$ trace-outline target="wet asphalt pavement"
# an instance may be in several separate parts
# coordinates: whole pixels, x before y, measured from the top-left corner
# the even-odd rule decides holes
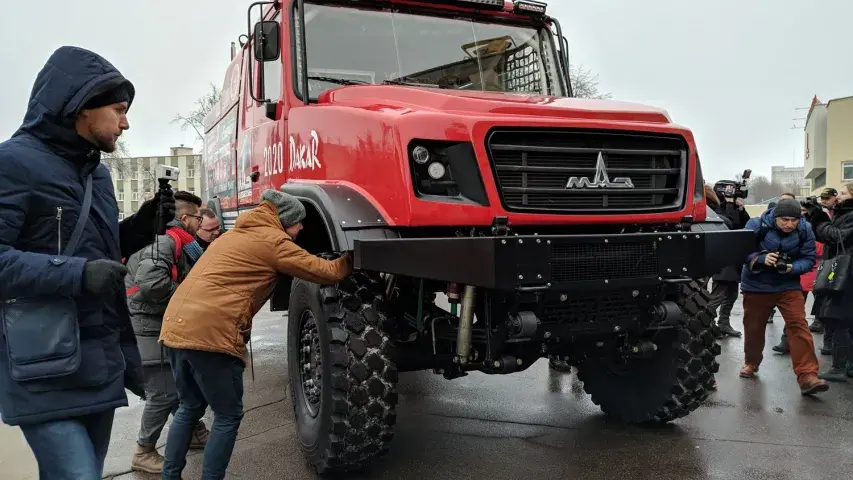
[[[782,479],[850,478],[853,467],[853,384],[835,384],[817,399],[801,397],[788,357],[772,353],[769,348],[777,342],[784,324],[778,314],[774,324],[768,325],[767,346],[759,380],[742,380],[737,375],[743,359],[741,339],[724,339],[718,392],[698,411],[667,426],[652,429],[623,425],[607,420],[591,402],[574,375],[550,372],[544,359],[525,372],[507,376],[489,376],[477,373],[452,381],[424,372],[400,375],[397,431],[390,454],[359,479],[505,479],[542,478],[604,479]],[[298,448],[286,386],[285,347],[285,317],[264,310],[256,319],[253,337],[255,382],[247,368],[245,404],[247,410],[230,466],[230,479],[314,479]],[[118,410],[105,475],[116,479],[154,479],[151,475],[127,474],[142,404],[132,400],[131,407]],[[28,451],[4,428],[0,433],[0,472],[9,472],[7,465],[21,465]],[[200,478],[201,456],[192,452],[184,476],[188,479]],[[18,474],[0,473],[0,478],[38,478]],[[738,302],[733,323],[740,329],[740,306]],[[823,369],[829,357],[820,357]],[[819,346],[823,335],[814,335]]]

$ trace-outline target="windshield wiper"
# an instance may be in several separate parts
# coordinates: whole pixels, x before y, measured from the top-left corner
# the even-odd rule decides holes
[[[453,88],[446,85],[443,86],[438,84],[430,83],[418,82],[402,80],[385,80],[382,84],[389,84],[398,85],[419,87],[436,88]]]
[[[314,80],[321,81],[343,85],[371,85],[371,83],[364,81],[340,78],[323,76],[308,76],[307,78],[310,80]]]

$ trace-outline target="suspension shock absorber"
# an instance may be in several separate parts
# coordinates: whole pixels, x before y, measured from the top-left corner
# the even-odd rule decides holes
[[[460,299],[459,284],[454,282],[448,284],[446,295],[447,296],[451,314],[455,316],[458,314],[458,304],[460,303]]]
[[[475,301],[476,287],[466,284],[462,298],[462,311],[459,320],[459,325],[457,339],[457,356],[460,364],[466,364],[470,355],[472,331]]]

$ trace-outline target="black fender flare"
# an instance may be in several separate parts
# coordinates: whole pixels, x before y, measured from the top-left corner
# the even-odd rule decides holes
[[[341,184],[327,184],[291,182],[281,185],[280,190],[295,197],[305,204],[312,206],[320,215],[326,227],[332,250],[338,252],[354,249],[354,241],[358,239],[398,238],[397,234],[390,229],[387,221],[371,201],[349,186]]]

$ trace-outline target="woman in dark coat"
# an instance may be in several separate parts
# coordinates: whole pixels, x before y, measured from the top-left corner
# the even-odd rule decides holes
[[[829,381],[847,381],[847,377],[853,377],[853,365],[850,361],[852,347],[850,329],[853,325],[853,282],[849,277],[844,285],[845,292],[838,294],[822,295],[817,299],[819,316],[826,325],[833,330],[832,355],[833,359],[831,368],[819,377]],[[817,205],[807,205],[807,218],[811,224],[817,240],[824,243],[823,261],[830,260],[847,251],[853,252],[853,182],[839,189],[838,200],[832,218]]]

